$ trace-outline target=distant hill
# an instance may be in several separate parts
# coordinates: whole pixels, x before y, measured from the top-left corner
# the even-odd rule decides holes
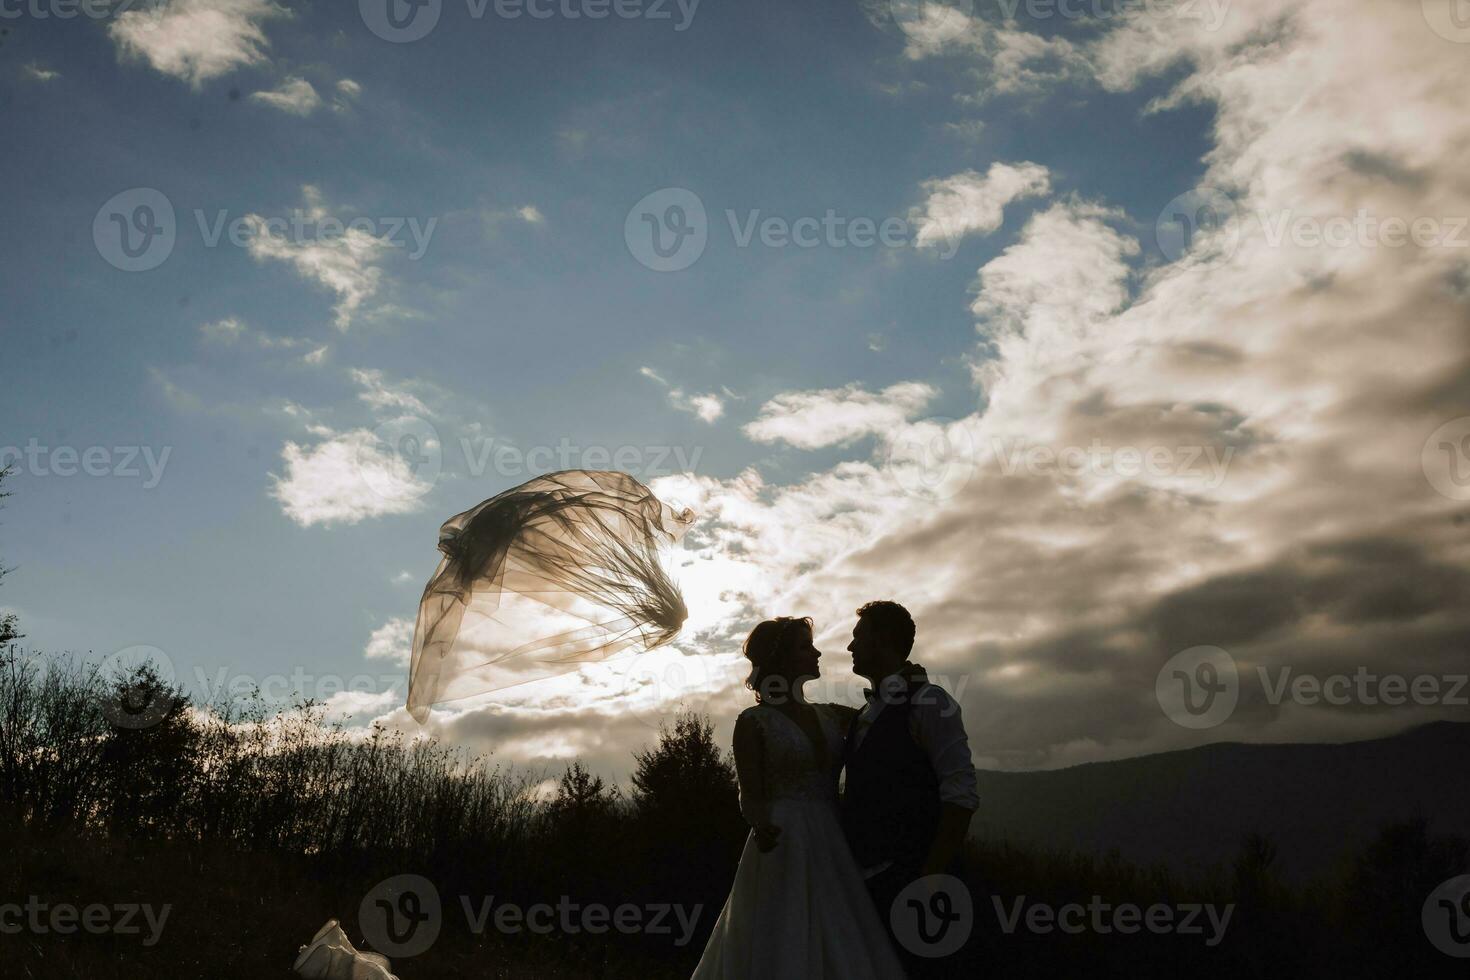
[[[1424,815],[1434,832],[1470,836],[1470,723],[1438,722],[1381,739],[1339,744],[1219,744],[1129,759],[1037,772],[980,771],[980,807],[972,824],[972,836],[1095,853],[1117,849],[1127,860],[1194,871],[1235,857],[1243,834],[1254,831],[1269,835],[1279,846],[1279,873],[1297,879],[1328,869],[1343,853],[1358,848],[1384,823]]]

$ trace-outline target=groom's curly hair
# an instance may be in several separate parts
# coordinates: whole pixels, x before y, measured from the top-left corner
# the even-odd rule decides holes
[[[912,650],[916,633],[916,626],[908,610],[899,603],[889,600],[875,600],[865,604],[856,611],[860,620],[866,620],[900,652],[907,658]]]

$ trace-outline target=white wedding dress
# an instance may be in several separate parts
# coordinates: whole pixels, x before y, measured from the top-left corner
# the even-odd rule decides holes
[[[775,849],[762,854],[751,835],[745,844],[732,889],[692,979],[699,980],[893,980],[904,975],[844,837],[838,814],[836,789],[846,726],[835,705],[814,705],[826,743],[822,753],[797,722],[770,706],[756,704],[737,719],[735,744],[742,814],[753,827],[769,823],[781,828]]]

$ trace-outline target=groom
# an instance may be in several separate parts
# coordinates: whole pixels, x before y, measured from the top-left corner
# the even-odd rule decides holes
[[[844,830],[884,925],[892,936],[891,907],[904,888],[923,876],[953,872],[978,800],[976,777],[958,704],[946,691],[929,682],[923,667],[909,661],[917,628],[906,608],[893,601],[874,601],[861,606],[849,648],[855,673],[869,680],[872,687],[864,692],[867,703],[853,721],[843,750],[847,781],[841,810]],[[895,939],[895,947],[912,973],[921,973],[924,965]]]

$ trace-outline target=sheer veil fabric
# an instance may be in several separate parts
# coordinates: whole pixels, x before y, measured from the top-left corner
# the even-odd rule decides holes
[[[660,551],[677,543],[695,520],[692,510],[675,511],[634,478],[622,472],[571,470],[543,475],[504,492],[443,523],[438,546],[443,555],[422,596],[415,628],[407,703],[411,715],[422,725],[432,705],[482,694],[576,669],[633,647],[649,650],[673,639],[688,616],[683,598],[662,563]]]

